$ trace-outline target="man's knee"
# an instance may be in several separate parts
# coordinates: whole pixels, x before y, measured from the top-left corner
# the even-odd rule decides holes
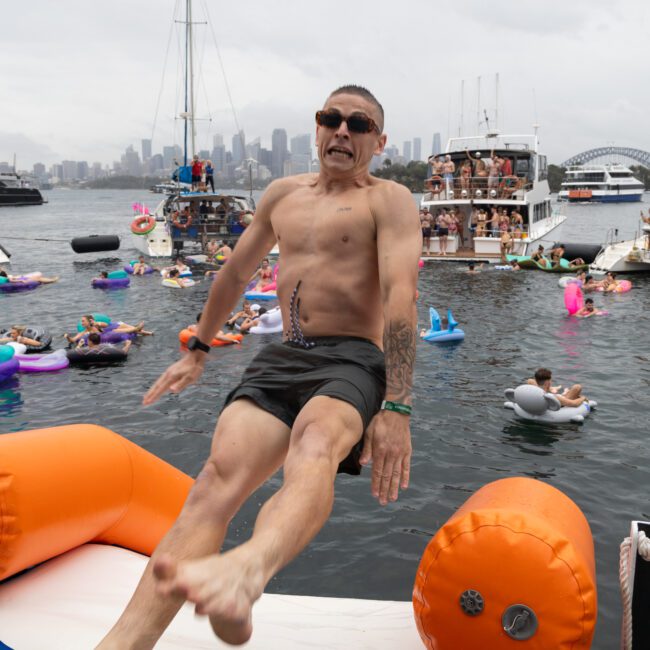
[[[240,486],[233,468],[229,466],[212,453],[197,477],[186,502],[188,507],[194,510],[199,509],[207,515],[221,515],[232,516],[245,497],[242,493],[242,486]]]
[[[290,473],[298,467],[311,466],[321,466],[325,469],[333,469],[334,473],[339,462],[337,446],[335,438],[334,427],[324,422],[313,421],[306,424],[302,430],[292,432],[292,440],[285,464],[285,471]]]

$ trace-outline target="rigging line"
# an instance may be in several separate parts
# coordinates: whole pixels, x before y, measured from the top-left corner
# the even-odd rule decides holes
[[[3,240],[7,239],[8,240],[13,240],[34,241],[57,242],[69,243],[69,240],[59,239],[40,238],[26,237],[17,237],[7,236],[3,235]]]
[[[217,53],[217,56],[222,73],[226,90],[237,132],[237,136],[240,138],[242,147],[245,151],[245,145],[241,134],[241,130],[235,109],[229,85],[219,47],[214,30],[208,7],[206,3],[206,13],[208,17],[208,21]]]
[[[164,83],[170,47],[173,34],[174,25],[174,21],[172,17],[164,60],[163,69],[159,91],[156,106],[152,128],[151,140],[153,142],[157,121]],[[173,16],[175,16],[179,0],[177,0]]]
[[[203,74],[204,67],[203,66],[206,52],[207,34],[208,33],[204,32],[201,47],[201,52],[199,66],[199,74],[200,84],[202,88],[206,105],[208,128],[208,135],[209,137],[211,135],[212,119],[208,91],[206,83],[206,75]],[[211,140],[208,138],[208,143]]]
[[[183,78],[184,80],[184,49],[182,44],[181,31],[180,29],[176,29],[177,50],[179,54],[177,58],[176,83],[175,89],[176,93],[174,107],[173,130],[173,145],[177,147],[178,127],[177,121],[178,122],[180,110],[179,109],[180,96],[184,88]]]

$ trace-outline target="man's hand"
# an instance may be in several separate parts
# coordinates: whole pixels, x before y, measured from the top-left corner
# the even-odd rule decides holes
[[[171,365],[158,379],[143,397],[143,405],[147,406],[153,404],[166,392],[179,393],[189,385],[195,383],[203,372],[206,354],[202,352],[190,352],[183,356],[183,358]]]
[[[360,459],[361,465],[367,465],[372,459],[372,472],[371,487],[372,495],[378,499],[381,505],[386,505],[389,501],[397,501],[399,488],[406,489],[409,483],[411,451],[410,417],[385,410],[381,410],[374,416],[365,433],[364,440],[364,445]]]

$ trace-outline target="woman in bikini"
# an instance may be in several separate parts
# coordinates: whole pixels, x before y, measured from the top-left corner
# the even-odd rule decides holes
[[[257,280],[257,283],[253,291],[259,292],[273,281],[273,272],[269,262],[268,258],[264,258],[259,269],[255,272],[250,281]]]

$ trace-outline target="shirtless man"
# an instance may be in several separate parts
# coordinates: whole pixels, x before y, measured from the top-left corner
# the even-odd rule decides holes
[[[215,253],[215,257],[221,257],[224,259],[220,259],[219,262],[222,263],[226,261],[231,257],[233,251],[231,242],[227,241],[222,243],[222,245],[217,249]]]
[[[423,243],[422,255],[431,255],[430,247],[431,249],[430,243],[432,231],[433,216],[432,215],[427,208],[423,208],[420,213],[420,219]]]
[[[487,185],[489,190],[494,189],[495,191],[498,189],[500,172],[500,164],[499,159],[492,150],[489,162],[487,163],[488,179]]]
[[[451,155],[446,155],[445,160],[442,165],[443,178],[444,178],[447,196],[449,193],[449,191],[454,189],[454,180],[455,164],[451,159]]]
[[[488,176],[488,172],[486,163],[481,157],[481,152],[476,152],[473,157],[466,148],[466,154],[469,160],[473,163],[474,169],[474,177],[477,177],[476,184],[477,187],[485,187],[485,183],[484,179]]]
[[[372,94],[355,85],[334,90],[317,116],[316,139],[321,171],[274,181],[264,194],[252,225],[244,232],[231,258],[212,285],[195,340],[187,344],[191,351],[167,370],[145,395],[144,405],[152,404],[167,392],[177,393],[198,380],[206,362],[207,342],[234,307],[259,260],[277,241],[283,266],[277,289],[284,323],[289,324],[282,343],[272,343],[258,355],[239,386],[229,394],[214,435],[211,453],[174,527],[157,548],[128,607],[99,648],[151,648],[186,599],[195,604],[197,613],[208,616],[216,635],[233,645],[246,642],[252,633],[252,607],[271,578],[305,548],[325,523],[332,508],[336,470],[345,459],[344,470],[357,472],[372,460],[372,492],[382,505],[397,499],[399,489],[408,487],[411,450],[409,418],[417,333],[416,288],[421,235],[417,209],[409,191],[403,186],[369,175],[371,156],[382,153],[387,137],[383,132],[383,110]],[[284,469],[284,484],[260,510],[251,539],[226,553],[219,554],[228,523],[245,500],[282,465]],[[295,382],[305,371],[312,377],[310,383]]]
[[[539,368],[535,373],[534,378],[526,381],[529,384],[538,386],[548,393],[553,393],[562,406],[575,407],[579,406],[588,399],[582,393],[582,388],[580,384],[575,384],[570,388],[564,390],[561,394],[558,392],[561,386],[556,387],[552,386],[552,375],[551,370],[544,368]]]
[[[594,315],[600,315],[606,313],[603,311],[595,308],[594,303],[592,298],[587,298],[584,303],[583,307],[578,310],[575,314],[578,317],[585,318],[590,317]]]

